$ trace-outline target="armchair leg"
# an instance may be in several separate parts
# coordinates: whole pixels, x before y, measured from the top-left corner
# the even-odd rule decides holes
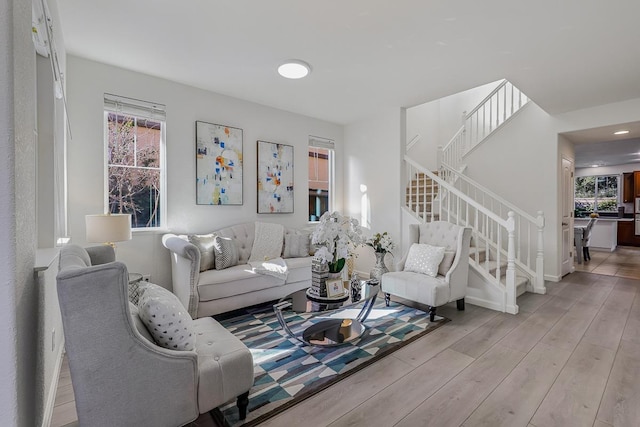
[[[248,405],[249,401],[248,397],[249,395],[249,391],[247,391],[237,397],[237,405],[239,412],[239,419],[242,420],[246,419]]]
[[[460,299],[456,300],[457,308],[457,310],[462,311],[466,310],[465,309],[465,301],[463,297],[462,299]]]
[[[429,307],[429,312],[430,322],[434,322],[435,321],[436,311],[436,307],[432,306]]]
[[[390,295],[391,297],[390,293],[386,293],[384,294],[385,296],[385,305],[388,307],[390,304]]]

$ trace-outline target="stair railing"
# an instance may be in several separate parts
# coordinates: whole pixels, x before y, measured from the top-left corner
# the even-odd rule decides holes
[[[543,211],[538,211],[535,217],[531,215],[465,175],[456,171],[451,167],[443,163],[438,176],[452,185],[482,206],[500,217],[504,217],[509,212],[514,212],[514,230],[517,243],[515,257],[515,264],[532,278],[532,285],[535,293],[544,293],[544,232],[545,220]]]
[[[469,113],[463,117],[463,124],[453,137],[442,149],[443,153],[442,158],[445,163],[458,170],[465,155],[506,122],[517,112],[528,103],[529,99],[524,93],[507,80],[503,80],[494,90]]]
[[[482,275],[494,285],[504,292],[505,296],[503,311],[517,315],[515,272],[516,268],[516,249],[518,245],[515,226],[514,212],[507,212],[506,217],[501,217],[437,175],[413,161],[410,157],[405,155],[404,159],[408,183],[416,182],[416,188],[409,184],[408,201],[410,211],[421,221],[438,219],[473,228],[472,234],[475,242],[483,242],[486,253],[493,251],[496,255],[496,268],[492,272],[488,259],[480,263],[480,249],[478,245],[471,249],[472,257],[470,261]],[[505,253],[507,262],[505,282],[503,285],[501,267]],[[440,195],[440,203],[434,203],[433,196],[437,191]],[[429,184],[425,178],[420,179],[419,176],[431,178]]]

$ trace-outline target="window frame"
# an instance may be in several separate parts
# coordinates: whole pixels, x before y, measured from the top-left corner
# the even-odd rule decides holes
[[[592,211],[587,211],[585,212],[604,213],[612,213],[617,212],[617,208],[621,203],[621,184],[622,180],[620,174],[612,173],[614,174],[588,175],[576,176],[574,180],[574,211],[577,211],[576,207],[577,199],[584,199],[584,197],[578,197],[576,192],[577,186],[577,180],[581,178],[586,178],[591,177],[595,178],[594,183],[594,194],[593,201],[594,199],[593,207],[594,207]],[[617,182],[616,189],[616,210],[606,210],[598,211],[598,179],[603,177],[615,177]]]
[[[132,232],[138,232],[165,230],[167,226],[167,190],[166,167],[166,119],[164,116],[164,106],[161,106],[162,116],[155,117],[151,109],[149,115],[136,113],[136,109],[141,110],[148,107],[144,104],[144,101],[139,101],[140,105],[134,105],[133,109],[129,109],[124,105],[120,111],[115,111],[111,108],[107,108],[106,101],[103,107],[103,152],[104,180],[103,203],[105,213],[110,211],[109,196],[109,114],[120,114],[134,117],[137,119],[145,119],[155,121],[160,123],[159,163],[158,168],[160,176],[159,177],[159,212],[160,218],[159,225],[147,227],[136,227],[132,223]],[[121,98],[127,101],[138,101],[125,98]],[[151,104],[155,108],[161,104]],[[106,100],[107,94],[104,95]]]
[[[326,138],[317,137],[313,136],[309,136],[309,141],[307,149],[307,163],[310,156],[310,149],[316,148],[327,150],[328,154],[328,189],[327,212],[333,212],[335,204],[335,150],[334,141]],[[318,217],[315,221],[311,220],[311,213],[307,204],[307,219],[310,224],[315,224],[319,222],[320,218]],[[309,184],[311,180],[310,171],[308,171],[307,186],[307,203],[309,199],[309,193],[311,189]]]

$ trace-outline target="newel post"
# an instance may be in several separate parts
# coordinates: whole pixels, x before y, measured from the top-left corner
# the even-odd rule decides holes
[[[543,211],[538,211],[537,214],[538,237],[537,242],[536,271],[536,282],[534,285],[534,290],[536,293],[545,294],[546,292],[546,288],[544,282],[544,232],[545,220]]]
[[[506,222],[508,235],[507,261],[506,280],[506,311],[511,314],[518,314],[518,307],[516,303],[516,290],[515,281],[516,277],[515,256],[516,251],[515,248],[515,213],[512,211],[508,211],[508,218]]]

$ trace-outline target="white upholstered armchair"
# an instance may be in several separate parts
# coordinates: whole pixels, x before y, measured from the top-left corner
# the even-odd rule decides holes
[[[435,221],[430,223],[420,224],[413,224],[409,226],[409,243],[412,247],[396,265],[396,271],[384,274],[381,279],[381,286],[388,306],[391,295],[418,302],[429,306],[430,321],[434,322],[437,307],[456,300],[458,310],[464,310],[464,301],[468,284],[469,250],[471,234],[471,228],[459,226],[445,221]],[[439,264],[433,270],[434,277],[421,272],[420,268],[407,268],[408,255],[412,254],[413,260],[409,259],[410,263],[415,260],[415,254],[419,247],[412,244],[424,244],[439,248],[444,248],[444,256]]]
[[[128,301],[128,275],[126,265],[115,261],[114,250],[109,245],[84,249],[76,245],[68,245],[61,249],[57,287],[65,337],[65,341],[79,424],[90,426],[179,426],[195,420],[199,414],[207,412],[237,397],[241,420],[245,417],[248,401],[248,392],[253,383],[253,358],[245,345],[212,318],[193,320],[193,332],[196,337],[194,350],[172,350],[157,345],[138,314],[138,308]]]

